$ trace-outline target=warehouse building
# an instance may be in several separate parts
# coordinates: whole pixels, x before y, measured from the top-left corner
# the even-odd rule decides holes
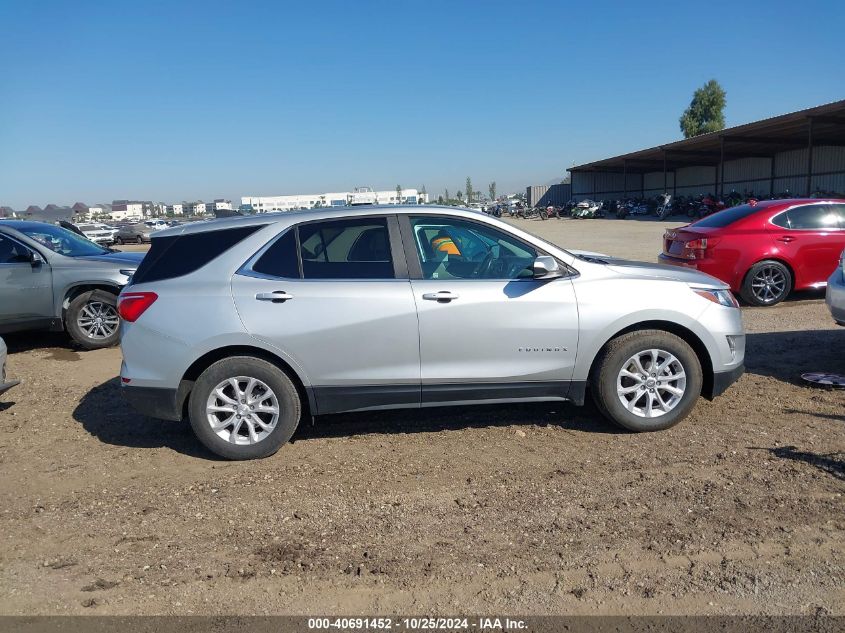
[[[571,198],[571,186],[568,182],[550,185],[533,185],[526,188],[526,201],[529,207],[564,206]]]
[[[579,200],[589,198],[600,200],[655,196],[665,192],[678,196],[692,196],[709,193],[721,197],[735,191],[763,198],[775,195],[808,196],[814,193],[845,193],[845,100],[828,104],[585,164],[570,168],[573,198]]]

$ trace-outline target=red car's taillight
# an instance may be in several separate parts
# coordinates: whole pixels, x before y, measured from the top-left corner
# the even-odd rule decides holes
[[[700,238],[684,243],[681,256],[688,259],[702,259],[705,257],[707,249],[714,247],[718,240],[711,238]]]
[[[130,292],[119,297],[118,310],[119,314],[122,319],[128,322],[134,322],[157,300],[158,296],[155,292]]]

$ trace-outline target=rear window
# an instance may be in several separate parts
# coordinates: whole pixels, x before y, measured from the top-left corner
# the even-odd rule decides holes
[[[242,240],[265,225],[252,225],[243,227],[163,237],[153,237],[150,249],[133,276],[132,283],[144,283],[179,277],[193,272],[204,266]]]
[[[694,223],[695,227],[723,228],[735,222],[743,219],[761,210],[760,207],[752,206],[746,204],[723,210],[706,217]]]

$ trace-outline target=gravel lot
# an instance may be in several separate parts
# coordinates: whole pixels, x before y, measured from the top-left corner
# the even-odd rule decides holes
[[[623,432],[600,419],[593,407],[545,404],[370,413],[329,417],[300,428],[293,443],[268,460],[244,463],[221,462],[199,447],[187,425],[142,418],[123,405],[117,390],[120,351],[77,352],[62,335],[7,336],[10,375],[25,380],[0,403],[0,612],[10,614],[401,613],[405,614],[686,613],[845,614],[845,393],[802,386],[799,373],[815,369],[845,373],[845,328],[835,328],[819,294],[809,294],[770,309],[743,309],[748,331],[748,373],[717,402],[702,401],[687,420],[670,431],[646,435]],[[565,246],[653,261],[666,223],[606,220],[520,221],[514,223]]]

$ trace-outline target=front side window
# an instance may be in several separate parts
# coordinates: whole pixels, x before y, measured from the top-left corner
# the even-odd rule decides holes
[[[25,263],[30,262],[30,253],[28,249],[22,245],[0,234],[0,264],[8,264]]]
[[[424,279],[516,279],[533,277],[532,265],[538,254],[536,249],[516,238],[492,227],[477,223],[455,218],[431,216],[433,217],[411,217],[411,227]]]
[[[828,230],[840,228],[839,218],[836,210],[833,205],[821,204],[814,204],[796,207],[788,210],[787,213],[790,229],[817,230]]]
[[[60,227],[44,223],[45,224],[29,225],[18,230],[45,247],[59,254],[70,257],[85,257],[102,255],[110,251],[99,246],[78,234]]]
[[[302,225],[298,228],[303,279],[391,279],[395,277],[386,218],[361,218],[356,219],[315,222]]]

